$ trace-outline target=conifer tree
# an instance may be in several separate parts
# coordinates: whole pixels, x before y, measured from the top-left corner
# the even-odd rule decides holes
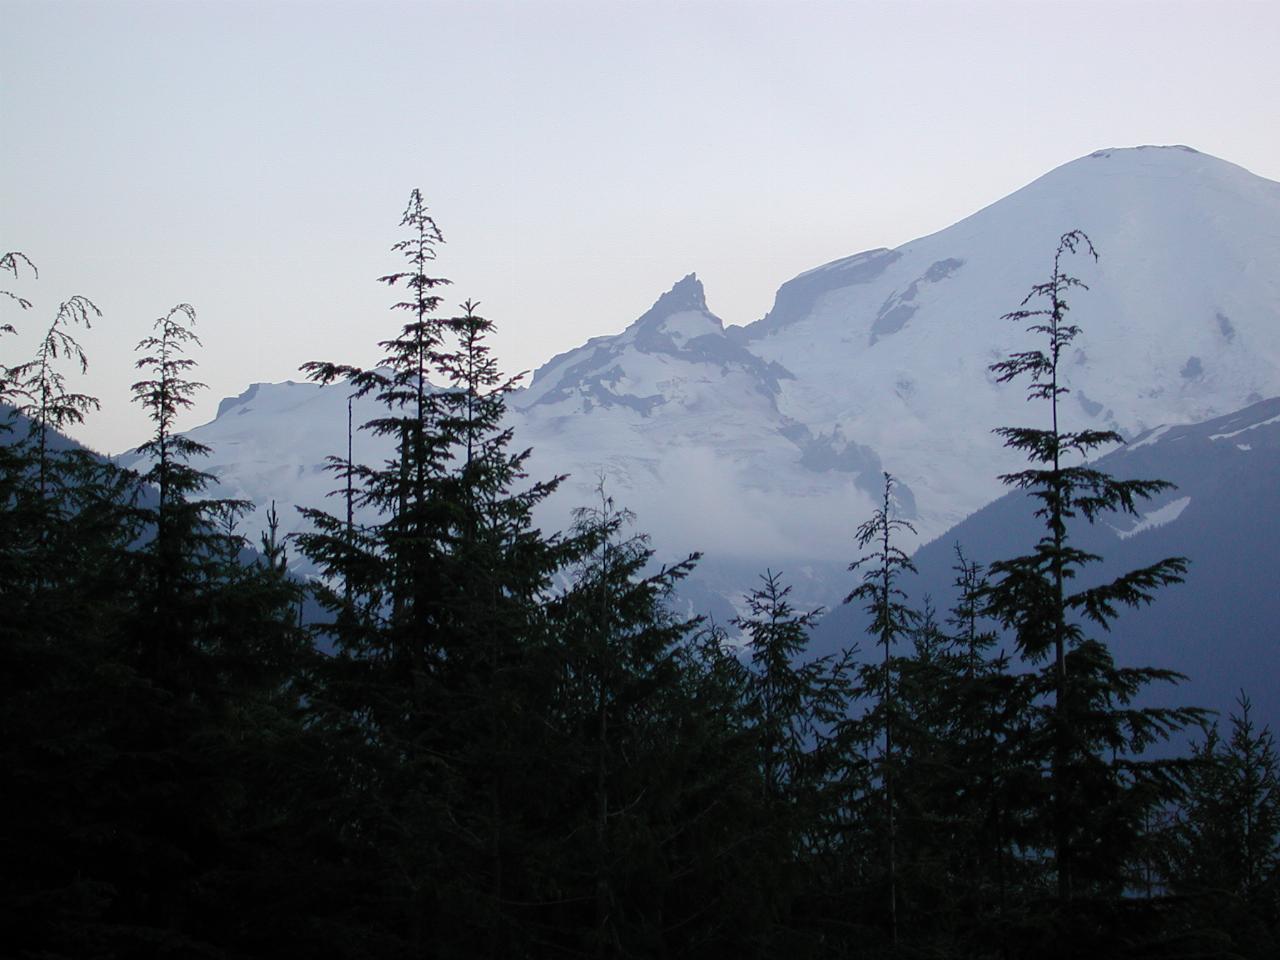
[[[146,581],[151,592],[149,624],[144,629],[143,650],[151,676],[162,684],[190,682],[191,678],[178,676],[195,662],[183,663],[200,645],[198,622],[206,617],[199,597],[213,575],[211,567],[225,567],[225,550],[235,550],[243,542],[238,536],[219,533],[217,519],[242,512],[248,505],[242,501],[201,497],[213,477],[190,464],[192,458],[209,454],[209,448],[176,431],[176,417],[193,406],[195,393],[206,385],[187,377],[197,362],[185,353],[201,342],[192,329],[197,315],[192,305],[181,302],[153,323],[153,333],[140,341],[135,350],[144,354],[134,366],[150,375],[132,384],[133,399],[145,409],[154,426],[152,437],[137,449],[151,463],[140,480],[154,487],[157,497],[155,508],[145,511],[154,531],[145,559]]]
[[[9,367],[0,362],[0,402],[28,420],[26,436],[14,438],[19,446],[3,452],[6,458],[16,454],[20,462],[26,454],[21,445],[31,443],[37,499],[30,502],[38,514],[36,534],[47,547],[54,516],[76,498],[75,485],[91,486],[90,474],[98,474],[97,479],[105,479],[90,458],[77,451],[57,452],[51,446],[51,433],[58,433],[83,422],[87,413],[100,407],[97,398],[70,389],[60,367],[63,362],[78,366],[82,375],[87,370],[88,360],[72,329],[78,325],[89,329],[93,318],[101,316],[101,310],[86,296],[74,295],[62,303],[31,360]],[[0,268],[19,276],[23,264],[37,277],[35,265],[21,253],[10,252],[0,256]],[[24,311],[32,308],[31,300],[10,291],[0,292]],[[10,464],[10,479],[17,481],[27,473],[16,461]],[[0,324],[0,334],[17,332],[11,324]],[[7,416],[0,428],[7,432],[13,428]]]
[[[135,362],[135,368],[149,372],[151,377],[132,384],[133,400],[141,404],[154,424],[154,435],[138,451],[155,459],[144,479],[155,484],[159,495],[157,538],[163,539],[162,530],[173,502],[203,488],[210,478],[186,464],[191,457],[208,454],[208,448],[175,431],[176,417],[193,406],[195,393],[206,384],[187,379],[187,373],[196,366],[196,361],[185,355],[190,346],[202,346],[192,328],[197,317],[191,304],[180,303],[153,323],[153,333],[139,342],[135,350],[148,354]]]
[[[949,861],[959,843],[961,811],[956,801],[957,780],[951,767],[957,723],[956,710],[958,664],[931,598],[924,596],[913,624],[904,639],[907,649],[893,659],[893,671],[896,676],[894,741],[898,756],[895,781],[897,847],[901,924],[911,930],[912,938],[921,941],[937,938],[939,929],[949,925]]]
[[[1033,286],[1018,309],[1005,316],[1043,339],[1042,346],[1016,353],[990,367],[1000,383],[1028,377],[1027,400],[1045,404],[1047,426],[1002,427],[995,430],[1009,448],[1027,456],[1030,467],[1000,477],[1005,484],[1029,494],[1045,530],[1030,553],[991,564],[985,611],[1013,634],[1018,652],[1031,663],[1049,662],[1036,681],[1035,693],[1051,703],[1041,725],[1047,752],[1051,815],[1047,834],[1060,906],[1078,895],[1117,896],[1123,888],[1124,858],[1130,853],[1142,819],[1138,807],[1152,800],[1146,786],[1167,781],[1168,766],[1139,756],[1149,744],[1195,719],[1197,711],[1136,707],[1132,701],[1150,682],[1179,680],[1176,673],[1157,669],[1117,667],[1104,643],[1086,635],[1085,624],[1105,630],[1120,608],[1149,604],[1158,588],[1180,581],[1188,562],[1170,557],[1102,584],[1071,589],[1077,574],[1100,558],[1073,545],[1069,525],[1077,516],[1088,523],[1109,510],[1136,515],[1137,504],[1171,487],[1159,480],[1118,480],[1085,462],[1071,462],[1123,438],[1111,431],[1065,429],[1060,422],[1060,399],[1070,391],[1063,381],[1060,360],[1081,329],[1068,320],[1068,294],[1086,285],[1065,271],[1064,258],[1082,251],[1097,256],[1087,235],[1075,229],[1061,236],[1048,280]]]
[[[8,251],[0,255],[0,270],[12,273],[15,278],[19,277],[21,272],[20,268],[24,265],[31,271],[34,276],[38,277],[38,270],[29,258],[23,253],[19,251]],[[18,304],[20,309],[25,310],[32,308],[32,302],[27,298],[8,290],[0,290],[0,295]],[[10,324],[6,324],[0,328],[0,332],[10,333],[15,332]]]
[[[1217,723],[1206,726],[1202,742],[1194,745],[1186,779],[1186,792],[1176,805],[1173,823],[1166,835],[1164,877],[1175,893],[1184,897],[1182,912],[1187,930],[1199,939],[1221,942],[1224,950],[1248,957],[1271,956],[1280,945],[1280,760],[1270,728],[1256,726],[1249,697],[1242,692],[1229,719],[1229,734],[1224,738]]]
[[[349,432],[347,456],[328,461],[346,487],[347,514],[343,519],[314,508],[303,511],[313,529],[297,538],[301,548],[328,576],[315,589],[334,620],[318,627],[336,646],[317,678],[315,719],[338,746],[346,780],[334,802],[365,807],[363,853],[375,874],[356,900],[380,911],[374,923],[407,949],[449,955],[507,955],[519,941],[519,904],[537,903],[551,871],[525,803],[545,791],[543,730],[526,719],[547,711],[556,680],[545,610],[553,577],[579,552],[573,543],[541,534],[531,513],[559,482],[529,483],[523,469],[529,451],[512,451],[505,398],[518,380],[501,376],[487,342],[492,325],[469,300],[454,318],[437,317],[439,279],[427,274],[441,235],[416,190],[401,221],[409,235],[392,249],[406,259],[407,270],[380,279],[410,294],[393,308],[410,314],[395,338],[382,342],[384,360],[370,371],[334,363],[308,363],[303,368],[321,384],[343,381],[354,398],[369,396],[382,408],[362,429],[395,440],[394,458],[376,467],[353,462]]]
[[[947,618],[953,674],[942,696],[952,724],[945,746],[949,779],[939,786],[952,792],[957,829],[954,845],[956,922],[960,939],[975,943],[999,942],[1005,951],[1013,894],[1022,887],[1020,865],[1014,852],[1027,842],[1020,829],[1022,811],[1040,798],[1033,789],[1029,800],[1026,785],[1038,783],[1036,767],[1023,756],[1029,685],[1010,672],[1009,658],[1003,651],[992,653],[998,639],[982,612],[989,583],[985,566],[968,558],[957,542],[954,584],[957,598]]]
[[[1027,800],[1019,788],[1026,775],[1018,727],[1025,719],[1025,685],[1009,673],[1007,656],[991,653],[997,638],[980,611],[986,582],[983,566],[967,559],[957,543],[955,570],[956,602],[941,621],[928,596],[908,634],[910,649],[893,662],[898,677],[897,712],[899,847],[902,923],[910,932],[913,949],[945,955],[962,954],[1005,942],[1012,894],[1020,888],[1015,854],[1020,842],[1017,825]]]
[[[11,389],[25,401],[18,404],[17,410],[30,419],[30,428],[36,447],[39,491],[43,500],[47,498],[52,469],[49,442],[50,431],[62,431],[83,422],[86,413],[99,407],[98,399],[68,389],[65,377],[58,367],[58,360],[69,361],[80,368],[82,374],[87,371],[87,357],[69,328],[78,325],[89,329],[93,316],[101,316],[101,312],[88,298],[77,295],[63,302],[41,342],[34,359],[9,369],[6,376],[12,383]]]
[[[701,743],[691,732],[684,744],[674,740],[679,723],[689,722],[681,674],[689,636],[697,624],[672,615],[666,606],[675,584],[690,572],[698,555],[645,574],[653,553],[645,536],[625,533],[633,514],[617,508],[601,480],[597,488],[600,504],[575,510],[575,534],[586,547],[570,590],[553,602],[550,614],[561,639],[563,720],[569,748],[579,755],[580,777],[573,778],[576,800],[571,817],[589,841],[571,871],[583,878],[575,885],[592,910],[565,928],[578,931],[577,949],[599,956],[625,955],[651,939],[650,951],[666,940],[657,928],[677,922],[674,915],[690,907],[680,901],[673,880],[681,872],[674,862],[681,848],[669,845],[684,832],[670,817],[690,802],[679,790],[682,748]]]
[[[537,856],[547,824],[529,813],[529,799],[546,789],[546,742],[541,731],[530,728],[523,718],[555,708],[547,701],[556,682],[544,609],[554,580],[582,550],[573,539],[545,535],[534,525],[533,511],[561,481],[530,482],[524,467],[530,451],[512,448],[513,433],[506,420],[506,398],[521,378],[503,376],[487,342],[494,324],[478,313],[475,301],[465,301],[461,313],[445,321],[446,345],[437,364],[448,388],[439,395],[441,431],[452,438],[438,493],[444,517],[443,551],[436,569],[446,655],[440,691],[451,744],[447,748],[460,773],[458,798],[473,860],[475,930],[471,950],[480,944],[490,956],[508,956],[526,937],[511,901],[533,902],[547,879],[546,864]]]
[[[266,803],[278,779],[268,771],[277,743],[297,735],[298,680],[308,654],[295,624],[296,588],[280,573],[278,549],[265,562],[247,563],[236,523],[247,503],[205,496],[212,477],[189,462],[209,449],[176,431],[177,420],[203,385],[190,378],[196,362],[187,352],[201,343],[193,330],[195,310],[181,303],[153,322],[153,332],[138,343],[140,380],[133,385],[134,398],[151,418],[154,433],[138,450],[149,459],[136,513],[146,527],[127,567],[134,579],[118,667],[128,669],[132,694],[120,712],[120,735],[130,759],[111,775],[135,779],[129,810],[114,809],[111,816],[129,818],[121,840],[150,851],[144,858],[123,857],[112,873],[120,892],[111,910],[120,942],[135,950],[150,939],[173,943],[179,952],[214,951],[261,930],[251,910],[236,927],[223,922],[240,895],[229,875],[244,876],[230,860],[260,858],[263,850],[242,838],[246,832],[266,840]]]
[[[361,839],[355,848],[370,872],[355,879],[354,895],[371,923],[405,950],[423,952],[442,909],[446,853],[460,842],[445,805],[458,773],[449,759],[443,689],[447,640],[441,574],[448,547],[450,510],[443,492],[446,465],[457,434],[446,431],[439,396],[429,380],[442,355],[444,330],[436,288],[449,282],[428,273],[443,239],[418,190],[413,190],[400,222],[406,234],[391,247],[405,268],[377,279],[405,294],[391,308],[407,316],[394,337],[379,343],[384,356],[372,369],[314,360],[301,368],[319,384],[346,383],[352,398],[372,397],[381,411],[360,428],[394,442],[393,458],[376,466],[330,456],[329,467],[352,489],[353,510],[372,516],[368,523],[333,516],[316,507],[301,510],[311,529],[296,538],[302,552],[328,576],[314,586],[321,604],[334,618],[316,629],[336,647],[317,679],[314,716],[334,749],[339,778],[329,785],[340,793],[329,799],[339,817],[332,828]],[[343,821],[360,809],[359,824]]]
[[[83,365],[85,357],[69,328],[97,313],[88,298],[74,297],[63,305],[32,360],[12,367],[0,364],[0,403],[6,404],[0,439],[0,640],[0,766],[6,771],[5,813],[0,834],[0,928],[5,930],[6,949],[17,954],[81,955],[100,949],[106,885],[92,858],[104,839],[93,830],[103,791],[114,787],[100,775],[114,748],[103,733],[111,727],[121,685],[112,658],[129,583],[122,558],[137,532],[128,510],[132,487],[121,472],[83,452],[62,450],[54,435],[96,407],[96,399],[71,391],[59,366],[65,359]],[[0,267],[17,276],[22,266],[37,271],[20,252],[0,256]],[[23,311],[33,306],[26,297],[3,291]],[[11,324],[1,324],[0,332],[15,332]]]
[[[807,921],[801,904],[815,852],[839,802],[836,796],[841,726],[847,716],[853,685],[851,652],[805,659],[810,631],[825,611],[798,612],[790,603],[791,586],[784,585],[780,575],[768,569],[746,599],[747,614],[731,621],[747,641],[750,658],[745,668],[743,699],[757,765],[760,795],[755,801],[767,827],[756,847],[765,862],[758,868],[770,875],[768,902],[776,913],[769,919],[780,927],[773,949],[793,952],[798,948],[786,931]]]
[[[839,722],[846,714],[850,692],[849,655],[829,655],[809,660],[802,659],[810,631],[825,612],[821,608],[798,613],[788,600],[792,588],[783,584],[780,575],[770,570],[760,577],[761,583],[746,598],[748,614],[731,621],[749,643],[748,697],[762,756],[762,785],[769,798],[796,803],[822,780],[815,763]]]
[[[861,583],[845,599],[845,604],[861,599],[871,620],[869,630],[883,650],[882,666],[872,686],[877,691],[878,703],[875,711],[883,738],[880,764],[886,827],[887,914],[890,946],[896,949],[898,939],[897,816],[895,790],[895,755],[894,738],[898,712],[893,671],[893,647],[917,621],[917,614],[906,603],[906,594],[899,583],[906,573],[915,573],[915,568],[907,554],[893,540],[904,531],[915,534],[914,526],[895,515],[892,491],[893,479],[886,471],[881,505],[870,519],[859,526],[856,536],[859,549],[873,548],[873,552],[850,564],[850,571],[861,571]]]
[[[99,314],[90,300],[77,296],[64,303],[32,361],[0,371],[6,400],[14,400],[30,427],[0,449],[0,683],[0,762],[15,789],[6,795],[0,874],[0,920],[8,951],[25,956],[223,955],[257,919],[225,880],[245,861],[265,856],[262,840],[281,810],[268,797],[282,767],[269,745],[289,737],[302,655],[292,615],[293,588],[280,573],[242,564],[238,538],[216,532],[219,504],[189,504],[202,479],[182,461],[189,448],[173,432],[173,417],[187,393],[181,354],[183,317],[161,318],[156,336],[143,343],[152,377],[135,391],[158,425],[150,450],[158,460],[149,475],[166,489],[160,512],[155,490],[142,490],[139,477],[57,436],[97,407],[97,401],[70,388],[60,365],[88,363],[72,332]],[[158,590],[162,542],[169,590]],[[24,257],[6,255],[6,265],[29,265]]]
[[[313,361],[301,365],[309,378],[321,384],[348,382],[354,398],[373,397],[385,412],[361,426],[375,436],[387,436],[395,440],[395,459],[377,467],[330,458],[329,467],[358,484],[356,506],[376,513],[381,518],[370,530],[354,530],[315,508],[302,511],[316,530],[299,541],[316,561],[337,565],[363,601],[363,627],[357,629],[354,643],[385,642],[396,669],[413,678],[418,712],[425,710],[428,681],[440,653],[430,636],[433,626],[433,563],[438,557],[447,518],[441,514],[443,500],[436,494],[455,435],[444,431],[440,398],[428,379],[442,356],[444,323],[435,313],[442,299],[433,290],[450,282],[428,273],[443,237],[418,190],[413,190],[401,221],[407,235],[391,247],[404,261],[407,269],[382,276],[378,281],[407,292],[391,309],[410,315],[394,338],[379,343],[385,355],[375,367],[366,369],[339,363]],[[335,605],[335,597],[324,597],[326,604]],[[356,611],[346,610],[348,620]]]

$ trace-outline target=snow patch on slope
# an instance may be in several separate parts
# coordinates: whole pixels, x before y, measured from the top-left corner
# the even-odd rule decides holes
[[[1111,526],[1121,540],[1128,539],[1138,534],[1170,523],[1177,519],[1191,502],[1189,495],[1174,500],[1156,509],[1143,514],[1139,520],[1129,529],[1124,530]]]
[[[1280,423],[1280,415],[1279,415],[1263,421],[1251,424],[1243,428],[1228,432],[1210,435],[1209,440],[1218,440],[1231,438],[1242,434],[1248,431],[1272,424]]]

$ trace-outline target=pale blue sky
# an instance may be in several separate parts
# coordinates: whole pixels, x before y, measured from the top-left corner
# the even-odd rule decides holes
[[[474,297],[500,326],[497,349],[508,370],[529,369],[593,335],[617,332],[684,274],[696,270],[725,323],[750,323],[769,308],[775,287],[801,270],[875,246],[892,246],[940,229],[1061,164],[1100,147],[1182,142],[1280,180],[1280,4],[1271,2],[1116,0],[1105,2],[686,2],[583,0],[507,2],[91,2],[0,0],[0,248],[24,250],[42,269],[39,281],[18,284],[38,309],[15,317],[24,337],[0,342],[6,363],[20,358],[68,294],[86,293],[105,313],[85,342],[103,409],[79,435],[113,453],[143,439],[148,427],[128,401],[133,345],[173,303],[190,300],[199,312],[201,378],[212,386],[185,425],[211,418],[218,400],[256,380],[285,380],[308,358],[368,363],[396,322],[375,277],[396,267],[388,252],[409,189],[421,186],[447,239],[439,263],[451,302]]]

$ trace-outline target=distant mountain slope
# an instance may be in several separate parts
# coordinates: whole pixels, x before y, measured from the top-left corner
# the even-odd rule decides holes
[[[1078,257],[1066,265],[1092,288],[1073,294],[1071,318],[1083,327],[1067,366],[1070,427],[1106,427],[1130,437],[1160,423],[1198,422],[1280,393],[1280,185],[1183,146],[1103,150],[1071,162],[947,229],[891,250],[872,250],[815,268],[781,285],[771,312],[753,325],[726,328],[708,309],[697,277],[686,276],[619,335],[596,337],[545,364],[510,404],[518,444],[532,446],[535,475],[572,475],[539,518],[547,526],[565,526],[573,507],[591,500],[600,475],[618,502],[633,508],[665,557],[700,548],[707,554],[690,592],[735,603],[764,566],[783,567],[804,604],[829,603],[842,596],[854,529],[873,509],[882,469],[899,478],[900,505],[926,542],[1002,493],[996,475],[1016,466],[990,428],[1034,419],[1021,386],[996,384],[988,364],[1033,343],[1017,325],[1001,319],[1049,272],[1058,235],[1076,227],[1089,233],[1102,259]],[[190,434],[215,448],[209,467],[223,479],[222,493],[288,506],[319,503],[334,483],[318,466],[326,455],[345,451],[346,399],[341,387],[265,383],[226,403],[217,419]],[[390,451],[362,435],[356,442],[356,457],[376,461]],[[600,304],[601,318],[617,317],[619,305]]]
[[[1170,556],[1188,556],[1192,565],[1184,583],[1161,590],[1152,606],[1123,613],[1105,638],[1119,662],[1166,667],[1186,673],[1191,680],[1168,698],[1228,711],[1241,687],[1246,687],[1262,719],[1280,727],[1280,396],[1199,424],[1158,427],[1096,462],[1097,466],[1121,478],[1160,478],[1178,486],[1145,505],[1140,519],[1112,515],[1092,526],[1076,521],[1069,530],[1073,543],[1106,559],[1088,571],[1086,583],[1099,581]],[[954,602],[954,544],[960,543],[969,558],[985,564],[1027,552],[1042,532],[1032,516],[1034,505],[1022,493],[1011,493],[983,508],[917,552],[914,559],[920,574],[905,585],[918,603],[927,594],[942,611]],[[816,644],[826,650],[863,636],[864,619],[858,610],[841,606],[818,627]]]
[[[32,428],[32,420],[8,404],[0,402],[0,444],[12,444],[22,441],[30,435]],[[51,429],[47,435],[47,443],[50,450],[61,451],[90,449],[59,432]]]

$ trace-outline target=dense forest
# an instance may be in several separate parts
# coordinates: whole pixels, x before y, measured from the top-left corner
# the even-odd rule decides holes
[[[375,368],[319,360],[303,366],[313,381],[378,401],[382,414],[362,428],[393,440],[394,459],[366,465],[338,452],[329,460],[338,510],[307,509],[307,534],[240,531],[243,503],[208,497],[200,446],[174,430],[195,395],[195,309],[179,304],[141,342],[134,396],[153,421],[146,473],[130,473],[59,438],[98,406],[67,379],[87,362],[75,334],[98,317],[92,300],[75,296],[58,308],[34,359],[0,367],[0,611],[0,796],[0,954],[24,957],[1273,957],[1280,954],[1280,768],[1270,731],[1256,728],[1244,693],[1233,716],[1146,706],[1146,688],[1180,679],[1164,669],[1117,666],[1105,630],[1119,608],[1147,604],[1187,569],[1176,557],[1081,590],[1075,574],[1098,559],[1072,546],[1071,528],[1162,490],[1161,481],[1117,481],[1081,459],[1117,436],[1059,427],[1058,357],[1080,330],[1068,320],[1069,258],[1094,253],[1083,233],[1064,234],[1049,275],[1008,318],[1026,329],[1028,349],[992,366],[994,377],[1027,384],[1031,427],[1000,428],[1029,465],[1004,481],[1030,494],[1044,533],[1024,554],[983,567],[956,550],[956,609],[908,608],[903,585],[912,572],[888,475],[882,503],[851,545],[850,602],[866,608],[870,629],[837,657],[806,655],[807,631],[822,612],[794,609],[782,575],[765,570],[739,618],[726,625],[676,614],[671,592],[699,558],[662,566],[605,479],[565,532],[538,530],[532,512],[558,485],[532,482],[503,415],[512,388],[489,349],[490,324],[470,301],[448,316],[433,267],[441,235],[416,190],[403,217],[395,271],[386,276],[398,322]],[[15,282],[34,279],[34,265],[16,251],[0,261]],[[39,313],[27,297],[0,297],[15,324]],[[323,572],[305,585],[288,573],[290,550]]]

